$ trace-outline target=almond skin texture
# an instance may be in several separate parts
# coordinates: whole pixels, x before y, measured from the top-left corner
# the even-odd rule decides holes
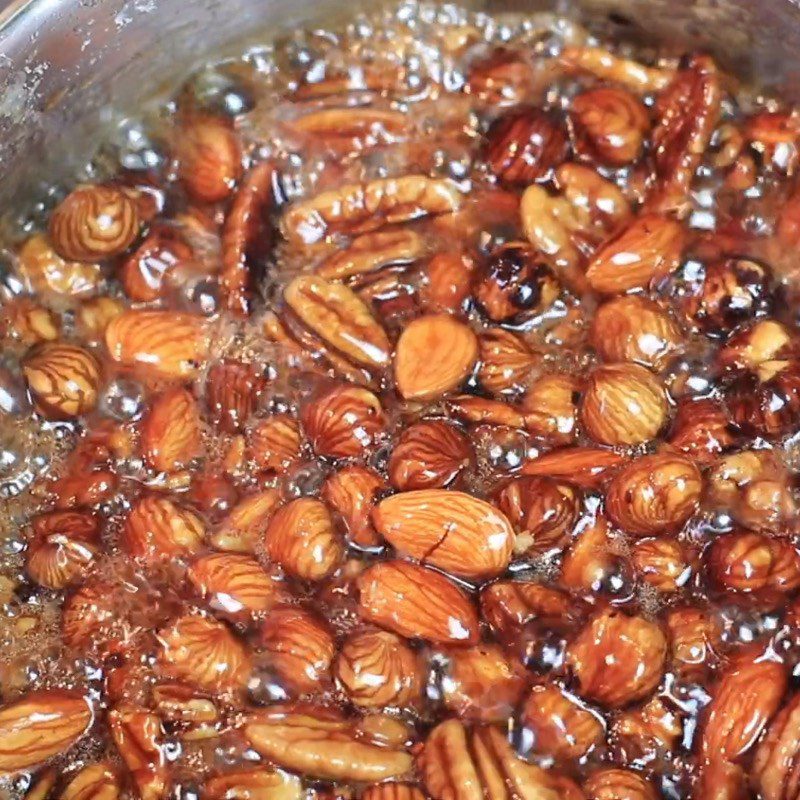
[[[165,734],[161,722],[158,717],[147,709],[124,701],[109,712],[108,719],[111,737],[124,763],[132,778],[141,800],[158,800],[164,796],[166,790],[167,770],[164,743]]]
[[[643,536],[676,531],[690,518],[697,508],[701,497],[703,482],[700,472],[692,461],[682,456],[666,453],[640,457],[626,466],[611,480],[606,496],[606,510],[613,522],[627,532]]]
[[[206,528],[200,517],[188,509],[177,505],[165,497],[153,495],[142,498],[129,513],[124,525],[122,537],[123,544],[129,555],[151,562],[195,553],[202,547]]]
[[[97,402],[101,378],[100,365],[92,354],[82,348],[62,343],[51,343],[40,346],[25,358],[23,369],[29,387],[41,409],[51,418],[66,419],[84,414],[94,408]]]
[[[585,488],[596,488],[603,485],[624,462],[624,457],[612,451],[587,447],[570,447],[552,451],[524,464],[521,472],[526,475],[548,476],[566,479],[575,484]]]
[[[158,633],[161,650],[159,656],[159,665],[162,673],[167,677],[187,682],[207,691],[229,691],[243,688],[250,674],[250,658],[246,649],[224,624],[211,618],[189,615],[185,615]]]
[[[0,775],[6,775],[25,770],[67,750],[86,732],[93,720],[93,712],[87,700],[78,693],[61,690],[37,690],[29,693],[18,700],[0,708]]]
[[[179,176],[187,191],[193,199],[206,203],[218,202],[229,197],[242,172],[240,145],[233,130],[222,120],[211,117],[197,117],[184,125],[178,142],[179,164]]]
[[[764,800],[789,800],[798,796],[800,789],[797,768],[800,755],[800,695],[795,694],[775,717],[768,729],[767,734],[757,748],[753,762],[751,782]]]
[[[377,495],[388,488],[384,481],[375,471],[359,465],[351,465],[329,475],[323,486],[321,496],[331,509],[339,514],[344,523],[349,540],[360,547],[369,548],[381,547],[383,540],[376,530],[372,521],[371,513]]]
[[[609,768],[593,773],[583,786],[589,800],[658,800],[658,794],[654,786],[644,776],[632,770],[613,768]]]
[[[33,534],[26,552],[26,568],[29,576],[40,585],[55,589],[62,589],[75,580],[85,576],[99,549],[99,525],[95,517],[86,513],[63,511],[57,511],[35,517],[32,523]]]
[[[780,592],[794,591],[800,584],[800,556],[789,541],[751,532],[725,534],[715,539],[709,549],[707,566],[710,577],[721,588],[734,591],[753,592],[767,588]]]
[[[433,643],[473,645],[478,642],[479,630],[477,614],[467,595],[443,576],[426,568],[400,561],[390,561],[376,564],[365,571],[357,580],[360,591],[359,610],[362,618],[409,638],[421,638]]]
[[[60,796],[60,800],[117,800],[121,793],[120,781],[116,773],[107,763],[97,763],[84,767],[75,774]]]
[[[416,319],[405,328],[398,342],[394,362],[395,377],[398,390],[406,400],[434,400],[457,388],[471,372],[479,356],[478,340],[471,329],[451,316],[443,314],[426,316]]]
[[[254,365],[234,360],[223,360],[213,365],[209,371],[206,387],[206,400],[212,421],[221,430],[231,434],[242,431],[250,417],[254,412],[266,382],[264,376]]]
[[[646,287],[671,273],[678,267],[685,243],[686,234],[680,223],[667,217],[655,214],[646,214],[635,219],[596,251],[587,268],[586,277],[592,289],[600,294],[615,294],[627,292],[632,289]]]
[[[393,451],[389,461],[388,470],[390,481],[395,488],[401,491],[442,488],[453,482],[472,463],[473,451],[468,439],[458,428],[443,421],[433,420],[419,422],[405,429]]]
[[[400,553],[460,576],[473,579],[486,578],[500,574],[508,566],[514,541],[514,532],[507,518],[495,507],[466,493],[436,489],[398,493],[381,501],[373,511],[373,519],[377,529]]]
[[[158,471],[169,472],[184,466],[193,458],[199,454],[201,446],[200,427],[201,423],[199,410],[192,394],[181,387],[176,387],[160,395],[154,402],[150,410],[142,422],[141,430],[143,454],[148,464]]]
[[[596,368],[590,375],[580,407],[581,422],[592,439],[602,444],[620,446],[640,444],[656,437],[667,421],[668,405],[665,391],[659,380],[648,369],[636,364],[612,364]]]
[[[187,572],[187,577],[199,594],[207,599],[211,607],[225,613],[236,614],[243,612],[262,612],[272,608],[281,597],[281,591],[278,583],[266,573],[256,559],[246,555],[227,553],[213,553],[201,557],[194,561]]]
[[[499,328],[489,330],[479,336],[481,366],[479,372],[481,384],[494,395],[500,395],[517,392],[524,387],[535,366],[539,363],[540,358],[525,341],[511,332]]]
[[[570,645],[567,658],[577,680],[579,694],[611,708],[620,707],[645,697],[655,689],[662,677],[667,650],[666,638],[659,627],[641,617],[629,617],[617,611],[605,611],[596,616]]]
[[[287,469],[300,460],[303,441],[298,421],[288,414],[276,414],[255,424],[248,433],[249,455],[255,464],[260,469],[280,472]]]
[[[265,536],[266,551],[271,560],[280,565],[295,577],[312,581],[320,580],[331,574],[341,561],[344,551],[342,542],[335,530],[331,515],[324,503],[313,498],[300,498],[287,504],[274,513],[270,521]]]

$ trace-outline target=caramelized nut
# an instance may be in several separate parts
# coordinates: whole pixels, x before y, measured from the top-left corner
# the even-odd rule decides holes
[[[383,480],[372,470],[356,465],[351,465],[331,474],[326,480],[322,490],[322,496],[326,503],[342,517],[350,540],[359,546],[367,548],[381,546],[382,540],[372,524],[371,513],[376,497],[386,486]]]
[[[636,543],[633,550],[632,559],[634,566],[643,580],[660,592],[664,593],[675,592],[687,582],[691,574],[691,569],[681,546],[676,540],[664,538],[643,539]]]
[[[31,578],[39,584],[52,589],[63,589],[74,580],[85,576],[98,551],[99,526],[96,518],[86,512],[56,511],[36,516],[32,522],[33,535],[27,547],[26,569]]]
[[[469,440],[458,428],[443,421],[434,420],[419,422],[407,428],[402,434],[390,457],[388,468],[389,480],[396,489],[402,491],[437,488],[442,488],[453,482],[472,463],[473,453]]]
[[[38,347],[24,359],[23,369],[28,385],[42,410],[49,415],[61,419],[79,416],[93,409],[97,402],[101,378],[100,365],[93,355],[83,348],[54,341]]]
[[[135,558],[141,558],[148,562],[153,562],[196,553],[202,546],[205,533],[205,525],[199,516],[185,507],[179,506],[168,498],[155,495],[143,497],[131,510],[125,521],[122,534],[123,543],[128,553]]]
[[[201,424],[200,411],[192,394],[185,389],[177,387],[158,396],[142,422],[141,431],[143,455],[147,463],[158,471],[171,472],[184,467],[199,454],[201,446],[200,428]]]
[[[658,794],[653,784],[640,774],[632,770],[615,768],[607,768],[593,773],[585,783],[584,788],[590,800],[658,800]]]
[[[498,328],[492,328],[479,336],[480,360],[479,376],[482,386],[495,395],[515,393],[524,388],[534,368],[541,359],[526,342],[518,336],[508,331]]]
[[[211,117],[191,119],[182,129],[178,144],[179,176],[187,191],[193,199],[201,202],[214,203],[228,198],[242,173],[240,145],[233,130],[222,120]]]

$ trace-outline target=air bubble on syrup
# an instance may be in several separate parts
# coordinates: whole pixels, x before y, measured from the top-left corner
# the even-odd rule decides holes
[[[17,372],[0,364],[0,413],[16,416],[29,413],[32,407],[23,377]]]
[[[144,389],[138,382],[128,378],[116,378],[109,383],[101,397],[100,406],[101,412],[121,422],[126,422],[138,419],[144,411],[145,399]]]
[[[185,287],[186,305],[188,310],[197,312],[206,316],[210,316],[216,313],[219,302],[219,287],[217,281],[211,278],[204,277],[195,281],[188,282]]]
[[[326,476],[326,472],[322,464],[315,462],[308,462],[295,469],[288,477],[286,488],[287,494],[291,497],[296,498],[306,496],[314,496],[318,495]]]
[[[266,665],[256,665],[247,683],[247,691],[250,700],[257,705],[265,706],[275,702],[289,701],[290,696],[270,667]]]
[[[479,461],[484,463],[489,469],[514,470],[520,467],[526,457],[527,447],[527,441],[525,436],[521,431],[500,426],[485,426],[480,432],[477,439],[477,452]]]
[[[234,117],[251,111],[255,105],[255,99],[252,90],[247,87],[242,80],[225,70],[224,67],[210,67],[198,73],[191,79],[189,88],[197,104],[202,108],[229,116]]]

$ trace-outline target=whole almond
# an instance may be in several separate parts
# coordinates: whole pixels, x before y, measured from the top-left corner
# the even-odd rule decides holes
[[[664,593],[669,593],[677,591],[689,580],[692,571],[683,548],[677,540],[664,537],[640,540],[635,544],[632,555],[632,562],[640,577],[647,583],[658,591]]]
[[[200,428],[201,424],[200,411],[192,394],[181,386],[166,391],[156,398],[141,424],[142,449],[146,462],[157,471],[170,472],[183,467],[200,453],[201,445]]]
[[[589,262],[586,272],[586,278],[594,291],[604,294],[624,293],[632,289],[646,287],[667,276],[678,267],[685,243],[686,235],[682,225],[669,217],[653,214],[645,214],[634,219],[624,228],[600,247]]]
[[[626,461],[624,457],[613,451],[588,447],[569,447],[552,451],[544,455],[525,463],[522,468],[522,473],[528,475],[549,476],[562,478],[582,487],[589,488],[598,488]]]
[[[316,395],[304,406],[302,413],[303,427],[317,455],[335,458],[354,458],[364,455],[378,440],[385,430],[386,420],[380,400],[370,391],[361,387],[342,384],[337,384]]]
[[[448,314],[423,316],[413,321],[404,329],[397,344],[394,362],[395,378],[399,393],[407,400],[433,400],[458,387],[471,372],[478,358],[478,340],[470,328]]]
[[[218,202],[229,197],[242,172],[241,149],[235,131],[223,120],[208,116],[191,118],[182,127],[177,146],[179,165],[179,176],[187,191],[193,199],[206,203]]]
[[[206,398],[211,418],[215,425],[225,432],[233,434],[244,430],[245,425],[255,410],[266,383],[264,375],[255,365],[232,360],[223,360],[214,364],[209,371],[206,387]]]
[[[32,691],[15,701],[0,707],[0,774],[9,775],[35,766],[65,751],[81,738],[93,722],[93,711],[86,698],[75,692],[57,689]]]
[[[778,592],[790,592],[800,586],[800,555],[791,542],[752,532],[724,534],[715,539],[708,551],[707,569],[710,577],[720,588],[744,592],[753,592],[768,588]]]
[[[99,549],[99,525],[96,518],[86,512],[56,511],[34,517],[32,524],[33,535],[26,550],[26,569],[31,578],[39,584],[52,589],[62,589],[78,578],[85,576]]]
[[[420,298],[423,308],[429,312],[457,312],[462,311],[471,293],[474,266],[472,261],[467,255],[445,251],[438,253],[431,258],[425,269],[425,282],[420,289]]]
[[[159,717],[143,707],[128,702],[124,702],[111,709],[108,715],[108,721],[111,738],[132,778],[139,797],[143,800],[158,800],[165,795],[167,780],[167,767],[165,747],[165,733]]]
[[[279,583],[266,573],[257,560],[247,555],[231,553],[213,553],[199,558],[192,563],[187,572],[187,577],[198,593],[207,599],[211,607],[225,613],[234,614],[242,612],[262,612],[271,608],[281,599],[282,593]]]
[[[697,608],[689,606],[679,606],[671,610],[666,617],[666,624],[670,638],[673,669],[681,675],[691,679],[704,677],[717,663],[722,643],[722,626],[716,615],[703,608]]]
[[[345,525],[349,539],[358,546],[367,548],[380,547],[383,541],[375,529],[371,516],[372,509],[377,495],[388,488],[383,479],[374,471],[360,465],[351,465],[329,475],[322,488],[322,498],[329,506],[340,515]]]
[[[474,579],[493,577],[504,571],[508,565],[514,542],[513,528],[505,516],[496,507],[466,493],[437,489],[401,492],[383,500],[373,510],[373,517],[377,530],[401,553],[457,575]]]
[[[335,664],[335,672],[338,682],[344,689],[348,697],[356,706],[364,708],[403,707],[420,697],[422,685],[422,677],[417,655],[401,638],[387,631],[364,631],[353,634],[344,641]]]
[[[642,775],[630,769],[612,768],[606,768],[593,773],[585,783],[583,788],[590,800],[617,800],[621,798],[628,800],[658,800],[658,793],[654,785]]]
[[[185,240],[174,228],[164,226],[153,228],[144,240],[124,261],[119,269],[119,279],[127,296],[135,302],[153,302],[163,297],[169,286],[169,275],[191,266],[194,254],[192,249]]]
[[[644,697],[653,691],[662,678],[667,650],[666,638],[658,625],[641,617],[629,617],[618,611],[604,611],[595,616],[569,646],[567,659],[577,680],[579,694],[612,708],[619,707]]]
[[[249,456],[258,468],[280,472],[289,468],[301,458],[303,442],[299,424],[290,414],[275,414],[256,423],[248,432]]]
[[[304,275],[296,278],[287,286],[284,295],[287,304],[302,322],[325,342],[357,364],[367,367],[381,368],[388,365],[391,347],[385,332],[361,299],[349,288],[314,275]]]
[[[331,667],[336,650],[332,633],[324,620],[310,612],[298,607],[286,607],[273,610],[261,626],[259,642],[269,657],[269,666],[276,674],[282,685],[293,693],[300,694],[324,691],[330,684]]]
[[[193,615],[185,615],[157,633],[160,646],[158,661],[161,673],[167,677],[185,682],[209,691],[229,691],[243,688],[250,675],[250,657],[245,647],[222,622],[210,618]]]
[[[580,420],[593,440],[608,445],[619,446],[640,444],[656,437],[666,422],[669,409],[665,390],[656,376],[644,367],[637,364],[622,363],[598,367],[590,374],[580,407]]]
[[[799,789],[796,769],[800,750],[800,695],[794,694],[770,724],[766,736],[759,745],[755,753],[751,777],[752,783],[764,800],[786,800],[797,795]]]
[[[106,346],[112,360],[126,367],[140,367],[165,378],[186,378],[194,376],[199,370],[208,355],[207,324],[205,318],[199,315],[158,310],[129,309],[110,322],[105,333]]]
[[[519,629],[538,618],[553,619],[570,618],[577,607],[570,595],[562,590],[531,581],[500,581],[492,584],[482,591],[480,601],[482,616],[496,633],[504,638],[517,635]]]
[[[58,342],[41,345],[26,357],[23,363],[23,371],[29,387],[39,405],[48,416],[61,419],[79,416],[93,409],[97,402],[101,378],[100,365],[93,355],[83,348]]]
[[[562,373],[550,373],[542,375],[534,381],[523,396],[520,409],[524,416],[525,427],[532,433],[557,443],[568,443],[574,441],[578,427],[578,401],[582,388],[582,383],[577,377]]]
[[[61,793],[59,800],[117,800],[122,792],[119,778],[115,771],[109,764],[101,762],[84,767],[77,772]]]
[[[268,525],[265,537],[266,551],[271,560],[280,565],[295,577],[312,581],[320,580],[330,575],[340,563],[344,552],[343,544],[335,529],[330,513],[324,503],[312,498],[300,498],[287,504],[274,513]]]
[[[199,516],[187,508],[178,505],[164,496],[151,495],[140,499],[128,514],[123,528],[122,539],[125,548],[130,555],[151,562],[163,559],[194,554],[202,547],[205,534],[205,525]]]
[[[453,482],[472,463],[473,449],[468,439],[458,428],[443,421],[432,420],[419,422],[410,426],[403,431],[390,457],[388,468],[389,480],[395,488],[402,491],[423,489],[442,488]]]
[[[702,475],[692,461],[682,456],[665,453],[646,456],[637,459],[619,471],[610,482],[606,496],[606,509],[611,520],[624,530],[635,535],[644,536],[676,531],[688,520],[698,507],[703,487]]]
[[[482,385],[494,395],[498,395],[517,392],[525,386],[534,369],[541,359],[522,338],[508,331],[499,328],[489,330],[479,336],[480,362],[479,377]]]
[[[358,585],[360,590],[359,611],[362,618],[409,638],[421,638],[438,644],[476,644],[479,634],[478,617],[467,595],[441,574],[420,566],[400,561],[388,561],[373,565],[358,578]]]
[[[228,552],[238,552],[253,553],[257,543],[262,537],[268,521],[272,514],[280,506],[281,499],[279,491],[275,489],[267,489],[246,496],[238,501],[222,521],[217,529],[210,537],[211,544],[218,549]]]

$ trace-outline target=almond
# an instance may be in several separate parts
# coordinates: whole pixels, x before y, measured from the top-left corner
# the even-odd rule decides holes
[[[206,386],[206,398],[212,422],[219,428],[229,434],[241,432],[249,419],[255,411],[266,383],[263,373],[254,365],[232,360],[223,360],[214,364],[209,371]]]
[[[202,316],[171,311],[130,309],[122,313],[108,324],[105,334],[106,346],[112,360],[126,367],[139,367],[165,378],[188,378],[196,375],[208,355],[207,322]]]
[[[391,347],[385,332],[366,306],[351,289],[345,286],[313,275],[296,277],[286,288],[284,295],[287,304],[302,322],[325,342],[357,364],[367,367],[381,368],[388,365]]]
[[[173,228],[162,226],[153,229],[131,255],[126,258],[119,269],[119,279],[127,296],[135,302],[152,302],[159,299],[164,295],[168,285],[169,274],[174,273],[192,264],[194,254],[191,247]]]
[[[800,695],[794,694],[790,698],[785,707],[777,714],[767,730],[767,734],[756,749],[751,775],[751,782],[764,800],[788,800],[798,794],[797,764],[800,753]]]
[[[439,180],[420,175],[410,175],[398,178],[379,178],[366,183],[350,184],[328,191],[290,207],[284,216],[281,226],[285,236],[291,243],[299,245],[313,244],[334,233],[340,232],[352,235],[372,231],[387,225],[406,221],[429,215],[447,214],[458,210],[461,202],[461,195],[455,184],[447,180]]]
[[[687,455],[700,465],[711,464],[721,452],[731,447],[737,441],[732,421],[721,402],[710,398],[690,399],[682,399],[678,404],[669,439],[671,445],[677,450]]]
[[[336,650],[332,633],[324,620],[303,609],[295,607],[286,607],[273,610],[264,622],[260,630],[260,643],[269,657],[269,665],[283,685],[292,692],[300,694],[324,691],[330,684],[331,667]]]
[[[193,118],[183,125],[177,144],[178,162],[178,174],[188,193],[195,200],[206,203],[218,202],[228,198],[242,173],[241,150],[236,134],[225,121],[210,116]]]
[[[596,441],[606,445],[619,446],[640,444],[656,437],[667,421],[669,407],[665,391],[659,380],[648,370],[640,365],[622,363],[598,367],[590,374],[580,407],[580,418],[589,435]]]
[[[120,755],[132,778],[139,797],[143,800],[160,800],[165,796],[167,787],[167,773],[164,730],[158,717],[145,708],[126,702],[115,707],[109,712],[108,719],[111,737]]]
[[[26,555],[26,569],[31,578],[40,585],[54,589],[62,589],[75,580],[85,576],[99,549],[99,525],[95,517],[85,512],[57,511],[35,517],[32,522],[33,535],[28,544]]]
[[[800,586],[800,555],[790,542],[760,534],[747,532],[726,534],[715,539],[709,550],[707,565],[710,577],[723,589],[745,592],[753,592],[767,588],[781,592],[789,592]]]
[[[627,800],[658,800],[659,794],[653,784],[640,774],[630,769],[612,768],[606,768],[593,773],[584,784],[584,788],[589,800],[618,800],[623,797]]]
[[[101,762],[84,767],[75,774],[60,795],[60,800],[117,800],[120,796],[122,791],[119,779],[115,771],[109,764]]]
[[[187,577],[199,594],[207,599],[212,608],[231,614],[266,611],[273,607],[281,597],[282,593],[277,582],[265,572],[258,562],[250,556],[231,553],[213,553],[199,558],[192,563],[187,573]]]
[[[700,752],[704,758],[720,758],[731,761],[736,760],[753,746],[779,706],[786,689],[787,679],[786,668],[775,655],[762,653],[756,647],[740,653],[722,674],[721,678],[713,692],[712,700],[706,709],[706,717],[702,734]]]
[[[200,429],[201,424],[200,411],[192,394],[181,386],[166,391],[156,398],[141,424],[142,449],[145,459],[150,466],[161,472],[171,472],[186,466],[192,459],[199,455],[202,447]]]
[[[510,523],[498,509],[486,502],[465,493],[438,489],[403,492],[384,499],[373,510],[373,519],[377,529],[400,553],[461,576],[474,579],[492,577],[504,571],[508,565],[514,541],[514,534]]]
[[[141,558],[148,562],[194,554],[202,547],[205,534],[205,525],[197,514],[172,502],[169,498],[153,495],[142,498],[130,511],[125,521],[122,534],[123,543],[128,553],[135,558]]]
[[[101,377],[100,365],[92,354],[80,347],[58,342],[44,344],[34,349],[23,361],[23,371],[29,387],[41,409],[51,418],[66,419],[82,415],[93,409],[97,403]]]
[[[710,669],[716,665],[722,642],[722,626],[715,615],[701,608],[687,607],[673,608],[667,615],[666,624],[670,637],[673,669],[683,676],[691,679],[704,677]]]
[[[618,466],[624,463],[624,457],[612,451],[588,447],[572,447],[555,450],[526,463],[522,467],[522,474],[548,476],[565,479],[584,488],[596,488],[604,483]]]
[[[576,377],[562,373],[543,374],[532,383],[523,397],[520,410],[523,414],[526,429],[535,435],[544,437],[557,443],[569,443],[575,439],[578,427],[578,402],[582,387],[581,381]]]
[[[682,225],[673,219],[655,214],[646,214],[636,218],[614,236],[605,242],[593,255],[586,270],[586,278],[594,291],[604,294],[624,293],[632,289],[647,287],[672,273],[679,265],[685,243],[686,235]]]
[[[442,421],[432,420],[415,423],[404,430],[389,459],[388,472],[390,481],[395,488],[401,491],[436,488],[443,488],[456,480],[460,473],[471,465],[473,457],[473,450],[467,437],[454,426]]]
[[[605,611],[596,615],[569,646],[567,658],[577,680],[579,694],[611,708],[620,707],[647,696],[655,689],[662,677],[667,650],[667,643],[663,633],[657,625],[641,617],[625,615],[618,611]]]
[[[211,618],[185,614],[157,633],[160,646],[158,661],[161,673],[172,679],[184,681],[199,688],[214,692],[242,689],[248,680],[250,671],[250,658],[246,649],[224,624]]]
[[[584,705],[576,698],[555,685],[534,685],[522,708],[522,724],[533,734],[536,751],[561,759],[570,759],[581,758],[604,740],[605,726],[601,716]]]
[[[258,469],[283,472],[298,462],[302,454],[302,436],[298,421],[288,414],[276,414],[258,422],[248,431],[249,455]]]
[[[211,535],[210,540],[214,547],[229,552],[240,552],[253,553],[257,543],[263,535],[267,523],[271,515],[281,502],[280,493],[275,489],[268,489],[248,495],[239,500],[223,520],[218,529]]]
[[[367,782],[402,776],[411,771],[413,765],[411,756],[404,750],[380,746],[359,738],[352,722],[334,718],[322,711],[315,713],[312,708],[306,713],[277,709],[254,713],[245,722],[243,732],[257,752],[283,768],[302,774],[329,780]]]
[[[329,576],[339,564],[344,552],[342,541],[336,531],[329,511],[321,501],[310,498],[300,498],[287,504],[274,513],[268,525],[265,537],[266,550],[269,557],[295,577],[306,580],[317,581]]]
[[[103,278],[103,273],[99,263],[84,263],[73,260],[64,260],[53,248],[45,235],[36,233],[24,242],[17,254],[18,270],[27,288],[39,295],[71,298],[76,299],[93,295],[101,285]]]
[[[472,370],[478,358],[478,340],[470,328],[448,314],[424,316],[413,321],[404,329],[398,342],[394,362],[395,377],[399,393],[407,400],[434,400],[459,386]]]
[[[55,249],[61,257],[71,261],[90,262],[106,259],[121,254],[133,243],[139,233],[140,224],[138,205],[134,198],[119,187],[95,185],[82,185],[73,190],[56,208],[51,215],[49,225],[49,235]]]
[[[389,266],[412,263],[423,255],[425,244],[423,238],[414,231],[400,229],[368,234],[355,238],[346,249],[337,252],[325,260],[316,270],[317,275],[329,280],[345,280],[383,269]]]
[[[369,390],[356,386],[337,384],[314,396],[304,407],[302,413],[303,426],[315,452],[319,455],[335,458],[353,458],[362,456],[374,446],[385,430],[386,420],[380,400]]]
[[[496,633],[505,637],[516,635],[521,628],[537,618],[552,619],[570,617],[577,607],[567,592],[531,581],[500,581],[492,584],[482,591],[480,601],[482,616]]]
[[[9,775],[35,766],[54,756],[64,752],[83,736],[93,722],[93,711],[86,698],[75,692],[57,689],[31,691],[19,699],[0,708],[0,774]]]
[[[322,498],[330,507],[340,515],[345,525],[349,539],[358,546],[366,548],[380,547],[383,541],[372,523],[371,512],[377,495],[388,488],[382,478],[374,471],[358,465],[351,465],[331,474],[326,480],[322,489]]]
[[[643,706],[637,707],[618,716],[613,723],[611,732],[623,748],[628,764],[634,759],[650,760],[654,756],[667,755],[674,751],[683,733],[682,721],[678,713],[671,711],[659,697],[655,696]]]
[[[209,778],[203,783],[202,796],[208,800],[254,800],[261,798],[272,800],[301,800],[303,796],[302,786],[299,778],[283,771],[263,767],[250,769],[239,769]]]
[[[698,507],[703,487],[702,476],[694,463],[685,457],[663,453],[638,458],[618,472],[611,481],[606,494],[606,510],[612,521],[629,533],[644,536],[676,531],[689,519]]]
[[[449,398],[447,402],[447,408],[453,415],[469,423],[503,426],[510,428],[523,428],[525,424],[525,418],[523,413],[519,408],[501,400],[494,400],[466,394]]]
[[[669,593],[677,591],[689,580],[692,570],[687,562],[687,558],[681,545],[677,540],[662,537],[642,540],[635,544],[632,555],[632,561],[635,568],[643,580],[660,592]]]
[[[84,652],[98,649],[102,651],[123,649],[128,645],[133,633],[124,616],[119,613],[118,602],[113,585],[102,581],[90,580],[66,598],[62,611],[62,637],[68,649]]]
[[[534,369],[541,359],[522,338],[508,331],[498,328],[489,330],[479,336],[480,362],[479,376],[482,386],[494,395],[499,395],[518,392],[525,387]]]
[[[473,261],[462,253],[442,252],[434,255],[425,267],[424,276],[425,280],[419,291],[423,308],[429,312],[450,312],[455,313],[463,310],[466,302],[471,294],[473,274]]]
[[[476,644],[479,634],[477,615],[467,595],[441,574],[420,566],[400,561],[389,561],[373,565],[360,576],[358,582],[360,593],[359,611],[362,618],[409,638],[421,638],[438,644]]]
[[[422,677],[416,654],[400,637],[386,631],[364,631],[355,633],[345,640],[337,657],[335,667],[336,678],[353,704],[362,708],[404,707],[421,697]]]

